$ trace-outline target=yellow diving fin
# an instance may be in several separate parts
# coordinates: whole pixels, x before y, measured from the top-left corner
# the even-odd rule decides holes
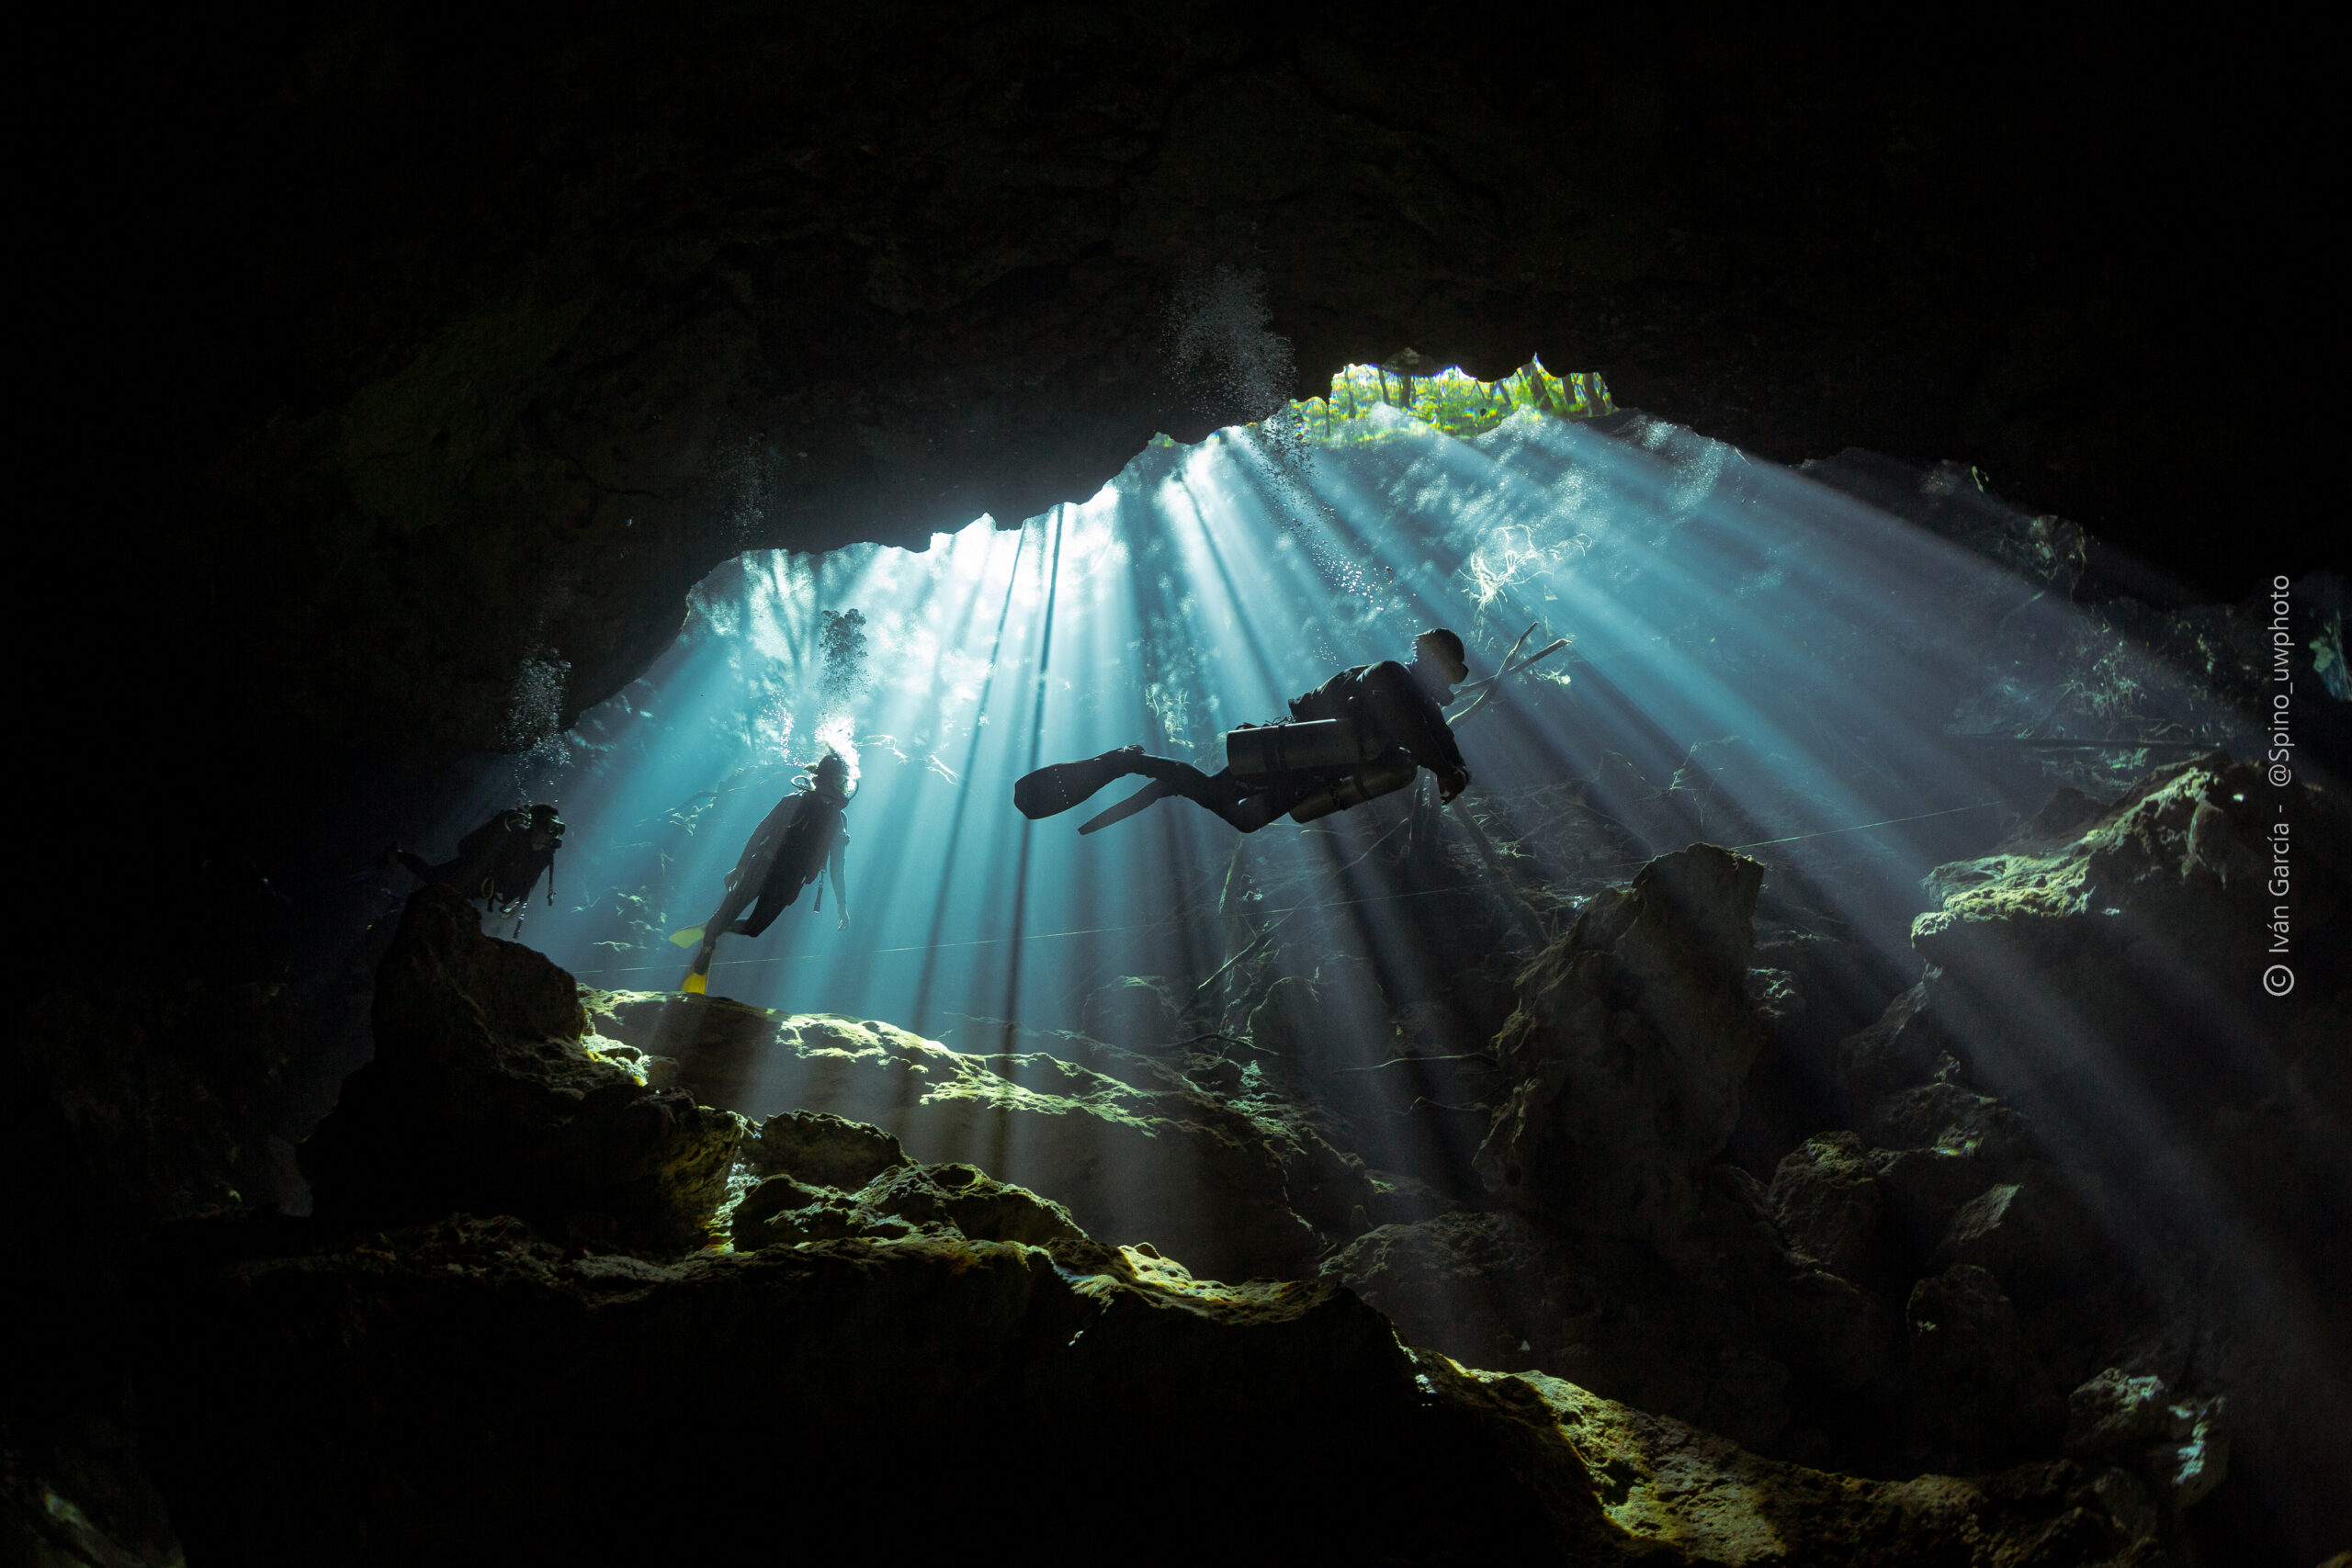
[[[667,941],[681,948],[693,947],[701,942],[705,934],[705,927],[695,926],[683,929],[671,934]]]
[[[684,994],[701,995],[707,994],[707,976],[701,971],[689,972],[679,988]]]

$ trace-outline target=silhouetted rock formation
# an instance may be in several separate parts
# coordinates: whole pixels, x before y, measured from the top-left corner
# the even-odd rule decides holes
[[[651,1089],[629,1071],[582,1048],[587,1021],[573,978],[535,951],[481,935],[478,912],[448,889],[426,886],[411,899],[379,971],[375,1006],[376,1059],[347,1079],[337,1105],[301,1150],[322,1218],[336,1223],[401,1224],[460,1212],[522,1213],[552,1231],[626,1246],[676,1247],[695,1244],[725,1190],[743,1127],[738,1117],[701,1106],[684,1091]]]
[[[1521,1005],[1497,1042],[1504,1069],[1518,1080],[1476,1161],[1490,1188],[1515,1206],[1545,1210],[1594,1232],[1671,1245],[1695,1218],[1702,1168],[1721,1152],[1739,1117],[1739,1089],[1764,1041],[1764,1028],[1745,984],[1761,865],[1711,846],[1698,845],[1650,863],[1626,888],[1601,895],[1521,981]]]

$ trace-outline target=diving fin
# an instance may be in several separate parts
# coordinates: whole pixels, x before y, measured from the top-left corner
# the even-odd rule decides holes
[[[1140,812],[1158,801],[1175,792],[1160,781],[1155,780],[1129,797],[1100,813],[1080,826],[1079,832],[1082,835],[1090,834]]]
[[[670,934],[668,941],[682,949],[693,947],[701,942],[705,934],[705,927],[696,926],[684,929]]]
[[[1055,815],[1076,807],[1119,777],[1144,771],[1136,765],[1141,757],[1141,747],[1131,746],[1081,761],[1050,765],[1023,776],[1014,785],[1014,805],[1024,816],[1034,819]]]
[[[701,995],[707,994],[707,976],[704,972],[698,970],[688,973],[679,988],[684,994]]]

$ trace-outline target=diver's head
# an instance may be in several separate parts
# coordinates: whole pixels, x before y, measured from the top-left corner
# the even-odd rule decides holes
[[[560,842],[566,828],[554,805],[542,803],[532,806],[530,826],[531,841],[534,848],[543,848],[552,842]]]
[[[1415,660],[1431,672],[1441,677],[1449,688],[1463,683],[1468,675],[1464,646],[1459,636],[1451,630],[1442,627],[1426,630],[1414,640]]]
[[[813,784],[819,789],[837,795],[846,795],[849,770],[846,761],[839,754],[829,750],[826,754],[808,767]]]

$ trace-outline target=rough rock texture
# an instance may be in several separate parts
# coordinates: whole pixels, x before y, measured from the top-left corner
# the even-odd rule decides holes
[[[854,1190],[807,1182],[786,1176],[771,1176],[747,1190],[731,1213],[731,1236],[736,1248],[746,1251],[775,1244],[858,1237],[901,1237],[919,1232],[1041,1246],[1088,1239],[1064,1207],[1020,1187],[998,1181],[970,1165],[913,1166],[902,1160]]]
[[[888,1131],[917,1158],[935,1163],[968,1160],[1066,1206],[1088,1233],[1108,1240],[1148,1243],[1221,1279],[1309,1275],[1323,1247],[1413,1202],[1409,1194],[1378,1190],[1360,1160],[1351,1161],[1309,1131],[1247,1112],[1139,1058],[1125,1066],[1134,1083],[1045,1054],[964,1055],[876,1021],[775,1014],[722,999],[630,993],[589,993],[590,1012],[602,1034],[678,1061],[678,1086],[703,1102],[761,1118],[802,1107],[850,1117]]]
[[[1930,1260],[1930,1266],[1972,1264],[1992,1272],[2010,1296],[2021,1302],[2044,1300],[2086,1282],[2111,1260],[2104,1241],[2055,1172],[2041,1166],[2025,1172],[2026,1180],[1993,1183],[1954,1213],[1947,1233]]]
[[[2124,1543],[2082,1471],[2061,1461],[1976,1481],[1865,1482],[1766,1461],[1677,1423],[1644,1416],[1554,1379],[1472,1372],[1399,1343],[1382,1317],[1335,1284],[1216,1285],[1144,1255],[1069,1241],[1047,1249],[939,1236],[813,1244],[668,1264],[561,1253],[511,1220],[454,1220],[337,1248],[227,1235],[150,1319],[143,1381],[157,1469],[195,1558],[260,1563],[481,1559],[624,1562],[757,1553],[774,1542],[778,1487],[838,1513],[944,1531],[982,1518],[1043,1559],[1092,1552],[1114,1537],[1127,1558],[1195,1561],[1212,1538],[1317,1561],[1659,1562],[1790,1561],[1863,1564],[1931,1561],[2107,1562]],[[1051,1506],[1008,1516],[1005,1490],[1014,1477],[1050,1478]],[[920,1483],[876,1456],[919,1444]],[[1266,1484],[1266,1442],[1280,1443],[1282,1484]]]
[[[782,1173],[820,1186],[854,1190],[889,1169],[910,1162],[898,1140],[882,1130],[820,1111],[783,1111],[766,1118],[744,1154],[757,1168]]]
[[[1036,1246],[1088,1239],[1063,1206],[1014,1185],[997,1181],[978,1168],[965,1163],[899,1168],[877,1178],[856,1196],[859,1206],[919,1225],[945,1224],[967,1238],[1023,1243]]]
[[[2315,1558],[2352,1527],[2335,1477],[2352,1471],[2352,1340],[2335,1303],[2351,1289],[2352,1083],[2345,1043],[2352,1031],[2352,827],[2336,795],[2213,756],[2155,770],[2112,803],[2064,793],[1986,857],[1938,868],[1928,886],[1939,906],[1914,922],[1914,945],[1932,965],[1924,979],[1840,1048],[1841,1094],[1871,1153],[1904,1265],[1930,1279],[1983,1278],[2010,1306],[2028,1356],[2060,1390],[2108,1370],[2186,1389],[2190,1406],[2227,1394],[2234,1457],[2210,1506],[2277,1520],[2267,1550]],[[2119,1508],[2163,1536],[2189,1492],[2143,1465],[2107,1485]],[[2286,995],[2267,994],[2262,976],[2273,963],[2292,968]],[[1949,1311],[1988,1295],[1951,1289]]]
[[[1700,1172],[1723,1148],[1739,1118],[1738,1089],[1763,1043],[1765,1030],[1745,985],[1761,865],[1712,846],[1697,845],[1646,865],[1630,886],[1597,897],[1521,980],[1521,1005],[1497,1042],[1502,1066],[1517,1081],[1476,1158],[1490,1189],[1516,1206],[1544,1208],[1584,1229],[1668,1246],[1681,1235],[1697,1211]]]
[[[1323,1263],[1324,1277],[1345,1283],[1398,1323],[1407,1337],[1470,1366],[1547,1372],[1644,1410],[1675,1416],[1752,1448],[1770,1447],[1789,1423],[1789,1371],[1748,1306],[1727,1293],[1698,1289],[1638,1242],[1559,1234],[1520,1213],[1452,1214],[1418,1224],[1384,1226],[1341,1248]]]
[[[1963,1263],[1917,1283],[1905,1308],[1913,1373],[1925,1398],[1928,1422],[1951,1441],[1981,1461],[2046,1446],[2065,1417],[2024,1340],[2017,1313],[1993,1275],[1983,1269]]]
[[[2136,1037],[2151,1043],[2135,1065],[2148,1089],[2165,1099],[2203,1094],[2232,1066],[2200,1059],[2199,1031],[2165,1027],[2186,1014],[2224,1028],[2232,1014],[2273,1000],[2262,992],[2278,908],[2291,910],[2290,967],[2301,958],[2314,988],[2331,990],[2345,979],[2352,946],[2352,819],[2337,798],[2305,788],[2276,789],[2256,767],[2217,755],[2157,770],[2133,794],[2086,823],[2032,821],[1988,858],[1939,868],[1929,886],[1941,906],[1914,921],[1913,946],[1944,973],[1935,1008],[1941,1029],[1962,1043],[1962,1061],[1996,1093],[2031,1088],[2035,1081],[2098,1070],[2096,1063],[2048,1049],[2059,1040]]]
[[[1886,1204],[1873,1166],[1856,1134],[1839,1132],[1813,1138],[1781,1160],[1770,1189],[1770,1201],[1782,1233],[1792,1246],[1814,1258],[1830,1272],[1851,1279],[1859,1277]]]
[[[662,1247],[692,1244],[721,1199],[743,1130],[741,1120],[677,1090],[652,1090],[628,1069],[582,1047],[587,1020],[572,978],[535,951],[481,935],[478,912],[447,889],[428,886],[412,897],[379,973],[375,1008],[376,1059],[346,1080],[340,1100],[300,1152],[322,1215],[339,1222],[399,1223],[460,1211],[520,1213],[553,1230],[611,1243]]]

